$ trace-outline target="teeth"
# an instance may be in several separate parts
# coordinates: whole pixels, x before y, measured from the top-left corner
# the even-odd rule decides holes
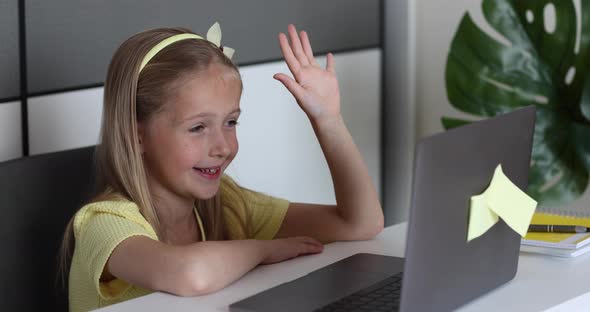
[[[218,169],[198,169],[201,171],[206,173],[213,174],[217,173]]]

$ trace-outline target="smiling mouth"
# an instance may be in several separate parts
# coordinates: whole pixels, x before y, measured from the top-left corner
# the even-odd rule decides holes
[[[208,180],[218,180],[221,175],[221,171],[222,167],[220,165],[219,167],[215,167],[203,168],[193,167],[193,170],[200,176]]]
[[[193,169],[194,169],[201,172],[206,174],[215,175],[220,171],[221,167],[207,168],[201,168],[193,167]]]

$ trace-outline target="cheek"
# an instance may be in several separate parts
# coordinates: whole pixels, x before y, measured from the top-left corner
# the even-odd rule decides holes
[[[183,170],[189,167],[193,167],[198,159],[203,156],[201,154],[202,150],[200,142],[188,136],[170,135],[168,138],[167,143],[159,147],[162,161],[167,163],[165,165],[171,168],[176,168],[176,170]]]
[[[230,146],[232,153],[232,159],[234,158],[237,153],[239,149],[239,145],[235,131],[232,136],[228,139],[228,143]]]
[[[202,158],[206,156],[206,150],[201,142],[197,140],[186,140],[182,145],[182,147],[178,154],[179,162],[186,163],[194,163],[196,159]]]

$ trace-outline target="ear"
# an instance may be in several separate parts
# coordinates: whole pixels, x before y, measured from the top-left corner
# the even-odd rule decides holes
[[[140,151],[140,154],[144,155],[144,145],[143,145],[145,134],[145,127],[144,123],[137,122],[137,134]]]

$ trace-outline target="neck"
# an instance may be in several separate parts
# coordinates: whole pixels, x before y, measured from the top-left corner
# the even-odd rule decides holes
[[[154,206],[161,225],[165,229],[174,229],[188,224],[192,224],[195,220],[194,213],[194,199],[190,198],[185,198],[166,191],[162,188],[158,187],[150,187],[150,191],[152,195]]]
[[[194,201],[181,201],[173,199],[164,199],[160,197],[154,200],[154,205],[157,212],[160,223],[164,228],[176,228],[185,224],[194,222]]]
[[[154,206],[157,212],[160,222],[161,227],[160,240],[165,243],[173,245],[185,245],[197,242],[202,239],[200,234],[199,229],[194,212],[194,201],[172,197],[158,196],[154,194]]]
[[[195,199],[191,196],[184,196],[172,192],[157,181],[148,177],[148,186],[152,199],[154,208],[159,220],[160,226],[158,235],[161,241],[167,243],[175,245],[183,245],[196,242],[201,240],[199,228],[194,212]]]

